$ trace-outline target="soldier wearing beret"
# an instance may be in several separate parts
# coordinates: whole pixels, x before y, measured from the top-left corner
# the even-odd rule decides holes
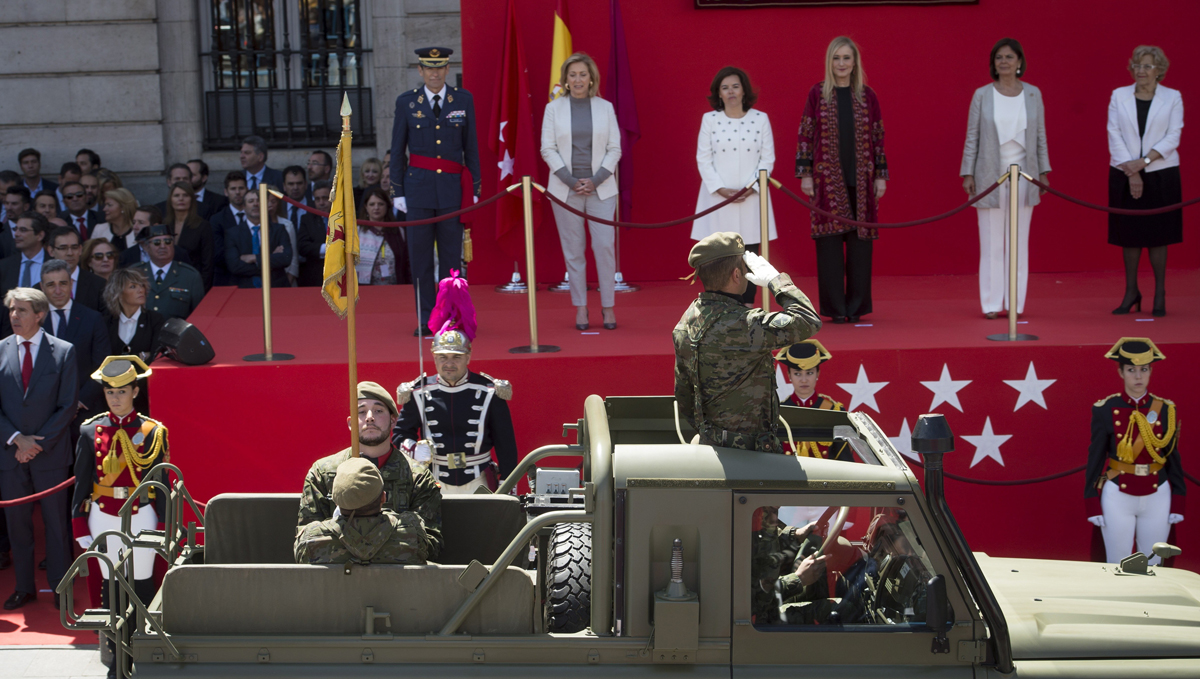
[[[396,100],[391,152],[390,181],[395,209],[411,220],[427,219],[457,211],[468,203],[466,195],[476,202],[482,190],[473,100],[470,92],[446,84],[451,48],[429,47],[416,50],[423,86],[402,93]],[[431,335],[426,326],[437,295],[434,272],[434,244],[436,240],[439,281],[462,267],[463,225],[457,217],[429,225],[411,227],[406,230],[410,268],[420,307],[420,323],[413,335]],[[463,182],[464,169],[470,173],[473,182],[468,189]]]
[[[810,339],[791,345],[777,354],[776,358],[781,364],[795,391],[783,403],[800,407],[839,411],[845,410],[843,404],[826,395],[817,393],[816,387],[820,374],[821,364],[830,359],[831,355],[817,339]],[[830,455],[831,441],[802,441],[797,444],[789,441],[786,454],[801,456],[853,461],[852,453],[844,442],[840,443],[835,451]]]
[[[101,384],[108,408],[106,412],[83,422],[76,450],[74,475],[76,479],[72,503],[72,530],[74,539],[85,549],[91,547],[94,537],[105,531],[121,529],[120,509],[135,492],[149,470],[159,463],[170,461],[166,427],[159,422],[136,412],[133,401],[139,392],[138,381],[149,376],[152,372],[138,356],[108,356],[91,378]],[[134,535],[143,530],[162,530],[166,510],[166,497],[151,490],[149,505],[140,497],[132,511],[132,530]],[[154,594],[153,571],[155,552],[149,548],[135,548],[133,552],[134,588],[143,603],[149,603]],[[101,562],[96,577],[89,577],[89,587],[94,605],[102,606],[101,596],[107,596],[107,588],[100,588],[101,577],[108,578],[107,567]],[[124,543],[109,536],[106,549],[111,559],[116,557]]]
[[[692,247],[688,261],[705,289],[687,309],[673,331],[675,354],[675,397],[680,412],[695,429],[702,444],[761,451],[784,453],[777,431],[779,403],[775,391],[774,352],[812,336],[822,325],[808,298],[792,282],[788,274],[782,274],[761,257],[746,250],[740,234],[723,231],[705,238]],[[741,300],[750,282],[767,288],[782,309],[776,313],[745,307]]]
[[[205,290],[200,272],[191,265],[175,260],[175,239],[170,227],[163,225],[154,225],[142,228],[138,239],[150,260],[135,264],[132,268],[142,271],[149,283],[146,306],[166,318],[186,319],[204,298]]]
[[[441,523],[441,491],[427,470],[414,468],[406,457],[391,444],[390,433],[399,413],[394,400],[385,388],[374,382],[359,382],[358,387],[358,411],[356,432],[359,437],[361,457],[374,465],[379,470],[385,492],[384,507],[396,513],[415,512],[423,519],[427,543],[427,558],[435,560],[442,546]],[[297,530],[297,536],[310,524],[334,518],[339,511],[333,493],[339,465],[351,458],[351,449],[347,448],[338,453],[316,460],[306,475],[300,503]],[[355,427],[354,419],[347,417],[347,426]]]
[[[429,541],[421,516],[411,511],[397,513],[386,507],[386,495],[383,478],[377,466],[365,457],[346,459],[338,465],[332,488],[332,498],[340,513],[337,517],[308,524],[297,537],[294,548],[296,562],[302,564],[352,563],[362,565],[374,563],[424,565],[428,557]]]
[[[1105,356],[1118,364],[1119,375],[1124,383],[1123,391],[1097,401],[1092,407],[1091,434],[1084,495],[1087,520],[1101,528],[1109,563],[1116,563],[1129,554],[1136,537],[1137,550],[1149,556],[1151,565],[1160,561],[1152,552],[1154,543],[1168,540],[1170,525],[1183,520],[1186,489],[1178,444],[1180,424],[1174,403],[1148,392],[1153,363],[1166,359],[1149,338],[1121,338]]]

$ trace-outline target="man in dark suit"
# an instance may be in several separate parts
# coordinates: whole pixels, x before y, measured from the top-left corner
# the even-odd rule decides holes
[[[44,247],[45,240],[48,231],[49,223],[40,213],[28,211],[19,215],[12,231],[16,253],[0,261],[0,295],[17,287],[33,287],[40,279],[40,268],[47,258]]]
[[[214,215],[210,221],[214,237],[214,286],[226,286],[235,284],[225,261],[227,235],[232,234],[235,228],[246,223],[244,204],[245,196],[248,192],[244,172],[229,172],[223,181],[228,204]]]
[[[9,187],[6,191],[4,198],[6,221],[0,229],[0,259],[9,257],[17,252],[14,237],[14,231],[18,217],[31,210],[32,200],[29,190],[22,185],[18,184]]]
[[[462,171],[469,171],[473,179],[473,196],[477,202],[481,189],[480,168],[476,134],[475,111],[471,94],[465,90],[448,86],[445,82],[451,50],[440,46],[416,50],[424,86],[402,93],[396,100],[391,152],[390,178],[395,209],[413,220],[427,219],[460,210],[463,198]],[[413,282],[420,304],[420,324],[413,335],[430,334],[426,326],[436,300],[436,281],[448,277],[451,270],[461,269],[463,226],[458,217],[430,225],[411,227],[407,230],[407,243]],[[435,281],[434,261],[434,242],[437,246],[438,264]]]
[[[149,261],[136,264],[132,267],[143,272],[149,281],[146,307],[166,317],[186,319],[202,300],[205,294],[202,278],[198,270],[188,264],[175,261],[176,248],[171,227],[160,225],[147,226],[139,237],[149,257]]]
[[[166,180],[168,192],[168,200],[165,200],[155,205],[161,214],[165,216],[173,214],[173,209],[169,204],[169,196],[173,186],[179,182],[183,182],[191,186],[191,171],[188,165],[181,163],[175,163],[170,166],[167,171]]]
[[[206,162],[200,159],[192,159],[187,162],[191,175],[191,183],[196,195],[198,216],[211,223],[213,216],[222,210],[228,203],[226,197],[216,193],[207,191],[206,186],[209,176],[209,168]]]
[[[267,145],[264,139],[258,136],[248,136],[243,141],[239,156],[240,163],[245,173],[245,179],[249,191],[257,191],[259,184],[264,183],[281,190],[283,179],[281,171],[266,166],[268,151]]]
[[[72,287],[70,297],[75,303],[99,313],[104,309],[103,292],[106,281],[99,276],[79,267],[82,249],[81,240],[78,233],[70,227],[58,227],[49,233],[47,251],[51,258],[63,261],[67,264]]]
[[[72,451],[77,443],[79,428],[84,420],[104,412],[105,400],[99,384],[89,377],[110,353],[110,342],[106,325],[100,313],[83,305],[72,299],[73,282],[70,275],[70,267],[66,261],[51,259],[43,266],[41,276],[41,289],[45,294],[51,306],[42,326],[46,333],[70,343],[74,348],[78,366],[79,393],[78,398],[79,409],[70,427]]]
[[[333,162],[332,156],[324,150],[317,150],[312,153],[307,163],[307,171],[309,184],[306,195],[311,199],[317,183],[321,181],[327,181],[332,182]]]
[[[103,221],[100,215],[88,209],[88,198],[84,186],[78,181],[65,183],[61,188],[66,210],[60,213],[60,217],[65,221],[79,234],[82,241],[88,240],[95,226]]]
[[[226,234],[226,264],[239,288],[262,288],[261,265],[259,258],[261,234],[258,193],[248,192],[245,197],[244,206],[248,224],[236,227]],[[277,223],[270,223],[268,233],[269,265],[271,273],[271,287],[285,287],[289,284],[285,268],[291,263],[292,255],[291,242],[284,227]]]
[[[306,213],[302,218],[297,230],[298,249],[301,257],[299,281],[299,286],[318,287],[322,285],[324,277],[324,259],[327,235],[327,219],[316,214]],[[323,180],[316,183],[312,190],[314,208],[328,213],[331,203],[330,198],[331,184],[330,180]]]
[[[5,293],[4,302],[15,334],[0,341],[0,438],[6,443],[0,458],[0,498],[17,499],[54,487],[70,478],[74,455],[70,445],[69,426],[75,415],[78,402],[78,366],[72,344],[46,334],[42,327],[49,309],[48,300],[42,292],[29,288],[18,288]],[[14,610],[37,598],[35,579],[34,542],[31,503],[6,508],[7,525],[12,546],[16,578],[16,590],[4,603],[4,610]],[[69,520],[67,512],[69,492],[65,490],[40,499],[41,513],[45,525],[47,560],[47,576],[50,588],[54,589],[66,572],[71,554]]]
[[[47,192],[53,195],[57,195],[58,184],[52,181],[43,179],[41,175],[41,154],[37,149],[27,148],[19,152],[18,159],[24,178],[24,184],[30,192],[33,199],[41,193]]]
[[[311,206],[312,202],[307,198],[308,183],[304,169],[297,165],[284,168],[282,192],[289,198],[305,205]],[[285,203],[284,208],[287,219],[292,222],[293,226],[298,226],[303,216],[307,214],[305,210],[290,203]]]

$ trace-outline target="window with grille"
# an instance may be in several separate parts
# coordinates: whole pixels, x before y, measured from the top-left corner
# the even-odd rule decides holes
[[[334,145],[340,137],[342,93],[348,94],[353,111],[352,125],[355,144],[375,145],[375,135],[369,65],[371,50],[364,48],[364,0],[200,0],[202,43],[208,50],[202,53],[204,85],[205,141],[206,149],[237,149],[245,136],[260,135],[274,148]]]

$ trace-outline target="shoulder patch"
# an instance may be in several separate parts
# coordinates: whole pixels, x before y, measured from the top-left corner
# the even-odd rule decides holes
[[[821,398],[832,403],[832,409],[836,411],[840,411],[844,410],[844,404],[824,394],[818,393]]]
[[[481,372],[478,374],[492,382],[497,396],[506,401],[511,400],[513,395],[511,383],[507,380],[498,379],[491,376],[486,373]]]
[[[396,398],[397,406],[401,408],[411,400],[413,389],[418,385],[420,378],[417,379],[410,382],[403,382],[397,387],[396,394]]]
[[[1119,396],[1119,393],[1115,393],[1101,399],[1094,403],[1094,407],[1100,407],[1105,405],[1111,399]]]
[[[108,413],[105,412],[85,420],[81,425],[87,425],[95,423],[98,423],[99,420],[107,418]]]
[[[1151,397],[1158,400],[1167,405],[1174,407],[1176,404],[1172,401],[1168,399],[1152,394],[1151,393]]]

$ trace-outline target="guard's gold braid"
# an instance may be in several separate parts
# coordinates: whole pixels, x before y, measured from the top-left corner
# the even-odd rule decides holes
[[[121,449],[135,487],[141,484],[135,470],[144,470],[152,463],[162,450],[166,434],[165,427],[159,425],[156,429],[150,444],[146,447],[146,452],[139,452],[127,433],[124,429],[119,429],[113,440]]]
[[[1167,423],[1167,428],[1162,438],[1157,437],[1152,430],[1151,425],[1143,414],[1135,411],[1132,418],[1138,428],[1147,451],[1155,462],[1161,464],[1165,464],[1165,457],[1158,454],[1159,450],[1163,449],[1174,437],[1176,427],[1175,414],[1175,408],[1168,406]]]

